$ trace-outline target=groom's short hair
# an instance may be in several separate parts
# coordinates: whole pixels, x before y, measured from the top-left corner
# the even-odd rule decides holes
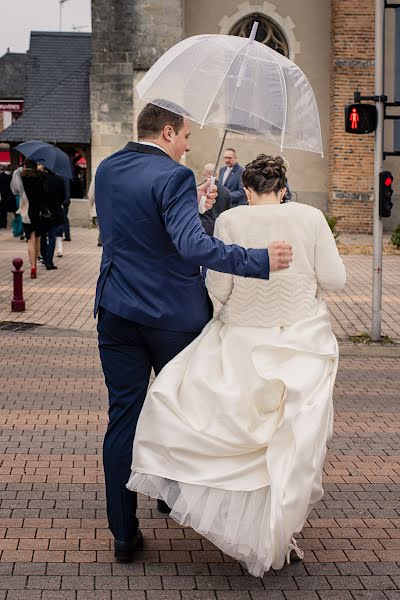
[[[171,126],[177,134],[184,124],[184,117],[178,113],[158,105],[149,103],[143,109],[138,116],[137,125],[138,137],[139,139],[148,138],[157,138],[165,126]],[[178,111],[181,107],[176,107]]]

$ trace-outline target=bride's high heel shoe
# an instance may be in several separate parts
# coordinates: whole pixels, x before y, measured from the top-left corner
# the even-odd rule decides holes
[[[304,551],[299,548],[295,539],[295,538],[292,537],[288,546],[288,548],[286,556],[286,560],[289,565],[292,562],[300,561],[303,560],[304,556]]]

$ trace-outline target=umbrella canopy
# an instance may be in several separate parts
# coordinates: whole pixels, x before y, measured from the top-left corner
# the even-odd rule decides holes
[[[73,179],[74,175],[70,159],[68,155],[57,147],[47,143],[33,140],[22,143],[16,146],[16,149],[27,158],[44,165],[49,170],[65,178]]]
[[[235,132],[259,136],[284,148],[299,149],[322,153],[322,144],[319,114],[313,90],[308,80],[300,68],[290,60],[268,47],[254,40],[234,36],[209,34],[191,37],[178,43],[165,53],[151,68],[135,89],[141,100],[158,105],[185,116],[203,126],[207,125]]]

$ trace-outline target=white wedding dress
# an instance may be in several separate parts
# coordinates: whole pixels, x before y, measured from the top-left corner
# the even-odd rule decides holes
[[[217,221],[215,235],[225,242],[260,248],[275,240],[285,240],[293,245],[293,261],[289,269],[271,274],[269,281],[238,277],[208,270],[207,285],[210,294],[222,304],[221,310],[194,341],[163,369],[148,393],[138,424],[133,451],[132,474],[127,485],[129,489],[162,499],[172,508],[171,517],[183,525],[189,525],[209,539],[223,551],[241,561],[253,575],[260,576],[271,567],[277,570],[283,566],[291,537],[301,530],[313,505],[322,497],[322,472],[327,442],[332,432],[333,416],[332,393],[338,364],[338,348],[320,289],[341,289],[345,283],[345,270],[331,232],[322,213],[313,207],[296,203],[277,205],[241,206],[223,213]]]

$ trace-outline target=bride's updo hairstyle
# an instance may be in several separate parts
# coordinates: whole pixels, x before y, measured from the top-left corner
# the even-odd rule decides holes
[[[286,160],[279,156],[274,157],[270,155],[259,154],[256,159],[247,165],[242,175],[242,178],[244,187],[253,189],[259,195],[273,192],[277,193],[285,187],[287,164]]]

